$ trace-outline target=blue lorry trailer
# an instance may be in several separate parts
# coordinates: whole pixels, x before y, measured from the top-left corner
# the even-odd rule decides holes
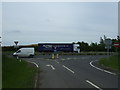
[[[38,51],[41,52],[73,52],[74,51],[73,44],[71,43],[39,43],[38,46]]]

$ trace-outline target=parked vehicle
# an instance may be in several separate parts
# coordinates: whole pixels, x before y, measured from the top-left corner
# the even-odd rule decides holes
[[[33,57],[34,55],[34,51],[35,53],[34,48],[20,48],[19,50],[14,53],[13,52],[13,56],[24,57]]]

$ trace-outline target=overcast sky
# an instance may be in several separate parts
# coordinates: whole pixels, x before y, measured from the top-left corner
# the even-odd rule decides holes
[[[104,36],[105,35],[110,38],[115,38],[118,34],[118,3],[116,2],[65,2],[56,2],[58,3],[52,2],[5,2],[3,3],[2,4],[2,45],[13,45],[15,40],[19,40],[19,45],[28,44],[34,44],[45,42],[71,42],[69,43],[80,41],[84,41],[88,43],[95,42],[99,42],[100,38]]]

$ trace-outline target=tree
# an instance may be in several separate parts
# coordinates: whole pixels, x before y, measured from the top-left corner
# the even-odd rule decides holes
[[[104,44],[104,39],[103,41],[102,37],[100,37],[100,44]]]
[[[78,42],[79,45],[80,43],[80,47],[81,51],[90,51],[90,49],[88,43],[86,43],[82,41],[83,42]]]
[[[98,43],[93,43],[93,41],[90,45],[91,49],[91,51],[98,51],[98,48],[96,47],[98,47],[97,44]]]

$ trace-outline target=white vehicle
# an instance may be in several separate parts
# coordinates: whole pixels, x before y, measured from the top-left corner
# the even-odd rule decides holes
[[[74,52],[76,52],[80,53],[80,49],[79,46],[80,48],[79,44],[73,44],[73,48]]]
[[[20,48],[19,50],[14,53],[13,52],[13,56],[24,57],[33,57],[34,55],[34,48]]]

